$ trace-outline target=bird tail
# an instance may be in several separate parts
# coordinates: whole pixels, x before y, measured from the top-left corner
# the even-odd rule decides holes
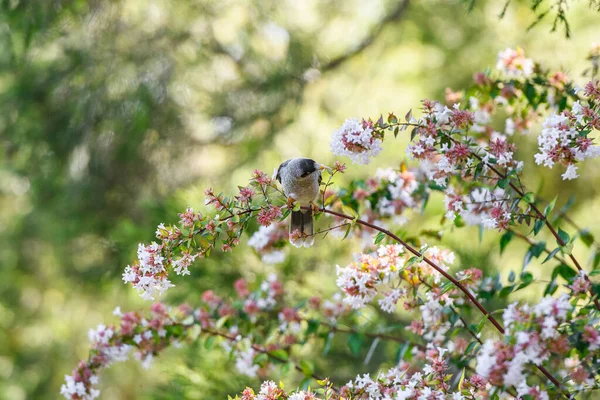
[[[290,243],[296,247],[309,247],[314,244],[313,215],[312,210],[301,210],[299,211],[292,211],[291,214],[289,231],[290,237]],[[292,234],[297,231],[300,232],[302,236],[298,238],[292,238]]]

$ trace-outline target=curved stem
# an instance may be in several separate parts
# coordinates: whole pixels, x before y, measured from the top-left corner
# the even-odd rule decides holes
[[[351,220],[359,224],[370,228],[385,234],[399,243],[411,253],[420,258],[450,281],[469,298],[469,299],[479,310],[494,326],[501,334],[505,335],[505,330],[489,311],[476,299],[474,295],[457,280],[446,272],[439,266],[403,240],[388,230],[363,220],[341,213],[323,208],[322,207],[321,211],[344,219]],[[556,387],[563,395],[563,388],[559,381],[548,371],[542,365],[535,365]],[[309,207],[301,207],[304,209],[309,209]]]
[[[558,244],[562,247],[568,244],[564,242],[550,222],[546,217],[533,202],[529,203],[529,204],[539,219],[542,219],[547,227],[555,238]],[[477,154],[475,152],[471,151],[473,155],[487,166],[502,179],[506,179],[506,175],[493,166],[488,163],[484,162],[482,158]],[[590,284],[589,292],[597,309],[600,311],[600,303],[597,299],[588,276],[584,273],[583,275],[585,280]],[[525,194],[523,190],[516,186],[512,181],[508,184],[519,196],[523,197]],[[578,271],[582,272],[584,271],[577,260],[572,253],[568,255]]]

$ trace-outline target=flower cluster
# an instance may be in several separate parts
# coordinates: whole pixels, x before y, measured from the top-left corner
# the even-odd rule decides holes
[[[61,388],[61,394],[66,398],[72,400],[89,400],[99,397],[100,391],[94,387],[98,382],[98,372],[114,363],[128,360],[131,354],[147,369],[150,365],[154,356],[163,349],[170,345],[178,345],[194,322],[190,317],[192,310],[188,307],[180,307],[176,309],[170,309],[160,303],[156,303],[151,308],[150,314],[146,317],[134,312],[122,314],[118,307],[114,314],[120,317],[120,324],[116,326],[99,325],[96,330],[89,330],[89,339],[91,343],[91,349],[89,359],[80,362],[70,375],[65,376],[65,382]]]
[[[333,154],[340,155],[349,156],[353,162],[360,164],[365,164],[369,163],[371,157],[375,157],[380,153],[382,149],[381,145],[382,141],[374,135],[373,126],[372,122],[363,120],[359,122],[357,119],[347,119],[344,123],[341,128],[333,133],[332,139],[330,147]]]
[[[542,130],[538,138],[539,152],[534,156],[537,164],[552,168],[556,162],[567,167],[566,171],[562,176],[563,180],[570,180],[578,177],[576,163],[589,158],[595,158],[600,156],[600,145],[594,145],[593,140],[590,136],[591,130],[600,130],[600,114],[597,108],[589,104],[582,104],[577,100],[570,110],[565,110],[559,115],[554,114],[545,119]],[[589,82],[584,91],[591,101],[600,99],[600,82]]]
[[[496,68],[508,77],[513,78],[529,77],[533,74],[535,65],[532,59],[526,58],[523,48],[512,49],[508,48],[503,51],[499,52]]]
[[[151,245],[145,246],[139,243],[138,250],[138,261],[132,265],[127,267],[123,274],[123,281],[132,283],[134,287],[141,295],[144,300],[154,300],[155,294],[162,294],[169,288],[173,286],[167,278],[167,273],[165,267],[165,259],[162,254],[162,245],[153,242]],[[184,270],[183,272],[187,271],[187,265]]]
[[[467,225],[479,225],[489,229],[507,229],[514,216],[507,203],[510,198],[507,198],[503,189],[497,188],[492,191],[486,188],[475,188],[467,195],[457,195],[453,187],[449,187],[446,191],[444,202],[447,211],[445,216],[453,222],[459,216]]]
[[[281,387],[276,386],[272,381],[264,381],[257,396],[251,388],[246,388],[241,395],[241,400],[282,399],[306,400],[321,399],[330,399],[334,400],[347,399],[425,399],[458,400],[473,398],[483,398],[490,393],[486,387],[487,381],[476,374],[462,380],[459,388],[455,391],[451,390],[448,382],[452,377],[448,367],[447,361],[444,356],[448,349],[430,347],[427,352],[427,362],[422,368],[422,372],[410,371],[409,367],[403,364],[381,372],[375,378],[368,374],[359,375],[336,392],[332,390],[330,382],[323,381],[325,388],[319,390],[320,395],[309,391],[295,391],[287,392]]]
[[[323,316],[328,324],[349,313],[339,298],[328,299],[312,298],[304,308],[291,307],[284,299],[285,293],[282,282],[274,275],[270,275],[252,291],[245,279],[239,279],[233,284],[237,298],[226,299],[209,290],[202,294],[202,303],[196,310],[185,304],[178,307],[168,307],[161,303],[152,304],[148,316],[134,312],[122,313],[118,306],[113,313],[121,319],[116,326],[100,325],[88,333],[91,346],[89,359],[80,362],[70,375],[66,376],[60,392],[69,400],[90,400],[98,397],[99,391],[94,387],[99,383],[98,373],[114,363],[128,360],[133,355],[145,369],[149,367],[154,357],[168,346],[178,346],[183,342],[195,338],[198,331],[204,337],[217,337],[222,339],[221,347],[234,356],[237,372],[251,377],[266,376],[272,369],[271,359],[260,356],[277,351],[288,351],[292,344],[304,342],[308,336],[317,332],[308,330],[309,322],[320,324],[314,317]],[[274,331],[278,333],[274,336],[269,334]]]
[[[262,261],[267,264],[275,264],[283,262],[286,256],[282,248],[288,240],[287,226],[282,223],[278,223],[267,226],[260,226],[258,230],[252,235],[248,241],[248,245],[256,250],[261,256]]]
[[[528,364],[538,365],[547,364],[565,368],[562,373],[565,378],[570,378],[580,385],[595,385],[592,371],[597,370],[599,354],[595,345],[599,332],[597,323],[588,326],[589,321],[575,303],[569,301],[569,295],[564,294],[557,298],[546,296],[536,306],[514,303],[506,308],[503,315],[505,326],[505,340],[501,342],[486,341],[477,357],[477,373],[489,380],[492,385],[499,387],[516,387],[519,396],[536,395],[540,398],[549,398],[546,393],[527,384],[525,370]],[[567,332],[578,324],[586,324],[583,335],[583,340],[589,346],[583,358],[573,349],[572,336]],[[573,366],[573,357],[579,361]],[[572,359],[567,358],[571,353]]]

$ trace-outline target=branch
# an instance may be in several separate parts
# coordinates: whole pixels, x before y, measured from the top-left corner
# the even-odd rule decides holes
[[[359,224],[370,228],[385,234],[402,245],[412,254],[420,258],[450,281],[469,298],[469,299],[479,310],[494,326],[504,336],[505,331],[498,321],[491,314],[475,297],[468,289],[463,286],[460,282],[450,275],[439,266],[393,233],[381,227],[339,212],[322,208],[321,211],[344,219],[351,220]],[[540,365],[535,365],[556,387],[564,396],[564,390],[561,384],[550,372]],[[309,211],[310,207],[301,207]]]

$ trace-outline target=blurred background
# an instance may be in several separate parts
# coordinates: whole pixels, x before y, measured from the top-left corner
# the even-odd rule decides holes
[[[203,210],[204,188],[229,191],[247,183],[250,171],[257,168],[269,173],[285,159],[305,155],[326,164],[334,162],[328,146],[331,133],[348,117],[376,117],[392,110],[401,116],[425,97],[442,99],[446,87],[458,89],[470,84],[473,73],[494,66],[498,50],[523,45],[528,56],[584,82],[585,57],[592,43],[600,41],[598,14],[589,11],[585,1],[574,3],[568,14],[573,34],[570,40],[544,22],[529,32],[526,28],[534,19],[526,1],[513,1],[504,19],[497,19],[504,2],[479,0],[470,13],[462,1],[310,0],[215,1],[205,0],[54,0],[34,1],[0,0],[0,338],[0,399],[56,399],[64,377],[88,351],[87,330],[101,323],[113,323],[112,309],[142,310],[149,305],[120,280],[123,269],[135,256],[137,242],[151,242],[157,224],[178,221],[177,213],[189,206]],[[196,302],[206,288],[230,294],[232,282],[242,276],[253,282],[273,271],[292,283],[288,287],[297,297],[335,293],[334,267],[347,262],[358,245],[329,236],[310,251],[290,248],[287,261],[275,266],[263,265],[250,248],[196,262],[189,277],[174,277],[175,288],[164,299],[167,303]],[[101,378],[102,399],[177,399],[224,398],[258,382],[236,374],[226,356],[193,347],[169,350],[145,372],[134,361],[112,367]],[[526,185],[550,198],[559,190],[559,206],[577,193],[571,216],[600,236],[599,165],[585,164],[577,182],[562,182],[559,171],[536,170],[533,161],[537,126],[528,137],[519,137],[520,154],[527,164]],[[456,268],[477,267],[504,275],[521,266],[525,247],[513,243],[500,258],[497,233],[488,232],[481,243],[463,240],[478,229],[465,227],[440,241],[458,254]],[[343,179],[364,178],[380,167],[397,167],[405,158],[406,138],[388,142],[382,155],[367,167],[350,166]],[[362,370],[377,370],[377,362],[363,366],[364,354],[340,367],[335,351],[329,360],[317,361],[317,373],[335,368],[340,383]],[[437,227],[444,208],[440,197],[433,198],[425,215],[413,215],[404,229]],[[293,373],[285,378],[286,386],[299,384]],[[538,261],[529,267],[543,275]]]

